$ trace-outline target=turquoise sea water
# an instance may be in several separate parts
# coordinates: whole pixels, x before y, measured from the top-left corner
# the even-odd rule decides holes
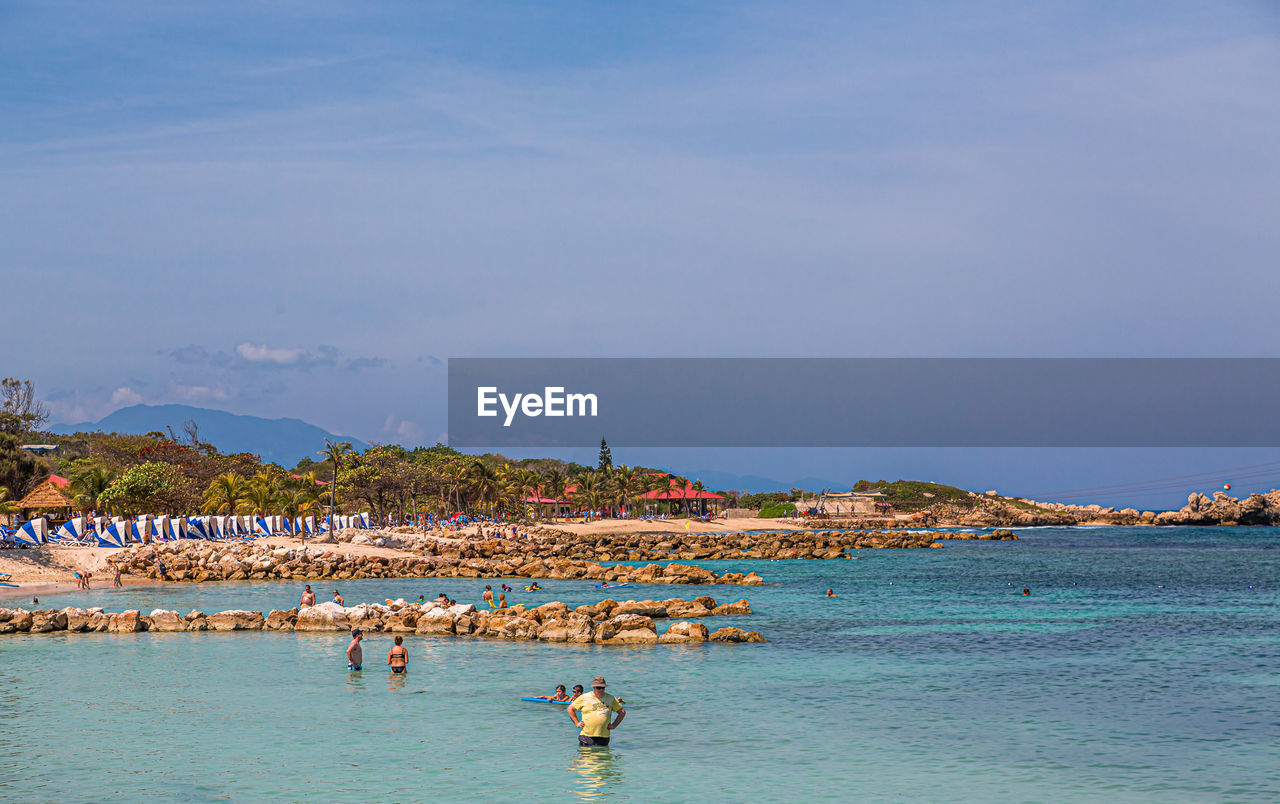
[[[706,562],[721,569],[756,570],[772,584],[765,587],[634,587],[612,593],[618,600],[711,594],[722,602],[746,595],[757,614],[705,622],[761,630],[769,644],[629,647],[569,646],[410,636],[409,676],[392,678],[382,667],[389,636],[367,638],[365,672],[347,673],[343,635],[273,633],[7,636],[0,639],[1,800],[360,801],[858,801],[1280,801],[1280,532],[1275,529],[1025,529],[1019,542],[951,542],[942,550],[862,551],[858,561]],[[231,583],[81,592],[42,598],[42,606],[102,605],[110,610],[284,608],[297,603],[301,584]],[[549,693],[556,683],[587,683],[600,673],[627,702],[628,716],[608,749],[579,749],[563,708],[519,702],[521,695]],[[340,583],[347,604],[444,592],[477,603],[484,581],[429,579]],[[603,594],[584,582],[543,581],[545,592],[508,595],[511,602],[596,602]],[[333,585],[312,585],[325,600]]]

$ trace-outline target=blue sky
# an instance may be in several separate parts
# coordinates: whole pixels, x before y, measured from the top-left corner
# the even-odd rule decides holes
[[[444,434],[444,360],[451,356],[1151,356],[1276,355],[1280,196],[1280,6],[1262,1],[1198,3],[641,4],[309,3],[110,4],[6,3],[0,6],[0,265],[7,298],[1,373],[33,378],[64,421],[89,420],[133,402],[182,402],[265,416],[294,416],[372,441],[433,442]],[[1119,481],[1256,462],[1219,454],[1095,459],[1024,456],[965,463],[945,454],[827,452],[681,456],[717,468],[785,476],[951,472],[974,485],[1077,487],[1111,470]]]

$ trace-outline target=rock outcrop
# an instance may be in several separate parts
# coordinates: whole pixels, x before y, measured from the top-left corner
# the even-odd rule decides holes
[[[347,632],[357,627],[368,633],[377,632],[568,643],[616,645],[764,641],[757,632],[725,627],[711,634],[703,623],[686,620],[674,621],[660,638],[654,619],[665,619],[674,611],[694,611],[698,617],[750,614],[749,603],[745,599],[719,607],[709,596],[690,600],[675,598],[664,601],[605,601],[571,610],[563,602],[551,602],[532,609],[518,606],[482,611],[467,603],[446,608],[431,604],[424,606],[397,601],[389,605],[364,603],[347,608],[331,602],[289,610],[256,611],[230,610],[208,614],[195,610],[183,616],[172,610],[156,609],[144,616],[136,609],[111,614],[99,609],[64,608],[32,611],[0,608],[0,633],[101,632],[115,633],[225,631],[290,631]]]

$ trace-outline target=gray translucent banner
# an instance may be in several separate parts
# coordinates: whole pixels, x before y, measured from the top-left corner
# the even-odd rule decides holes
[[[457,448],[597,446],[603,436],[611,445],[641,447],[895,447],[1024,447],[1279,446],[1280,358],[893,358],[709,359],[485,358],[449,360],[449,442]]]

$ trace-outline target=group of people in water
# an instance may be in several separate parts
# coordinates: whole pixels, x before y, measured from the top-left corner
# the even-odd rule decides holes
[[[579,730],[579,744],[583,746],[608,746],[612,731],[621,723],[625,716],[624,700],[605,693],[607,683],[602,675],[593,679],[592,691],[586,694],[582,685],[574,685],[571,694],[566,692],[565,684],[557,685],[552,696],[537,698],[550,703],[567,703],[568,716]],[[610,721],[610,713],[616,713],[617,717]]]
[[[497,597],[496,603],[491,585],[486,585],[481,597],[483,602],[489,605],[490,609],[500,608],[504,608],[508,605],[505,593],[514,591],[513,588],[503,583]],[[526,591],[539,591],[542,589],[535,580],[531,585],[525,587]]]
[[[403,635],[395,635],[393,646],[389,649],[386,659],[386,664],[392,674],[406,674],[409,660],[408,652],[403,643]],[[346,651],[349,671],[357,672],[362,671],[363,659],[363,630],[355,629],[351,632],[352,640]]]

